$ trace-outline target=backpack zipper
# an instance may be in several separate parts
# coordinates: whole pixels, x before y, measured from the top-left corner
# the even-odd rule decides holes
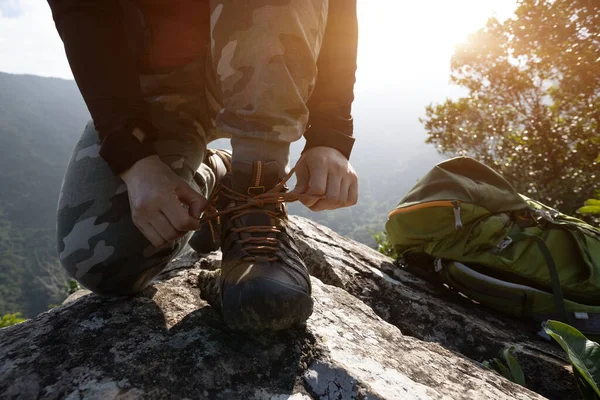
[[[416,204],[409,206],[398,208],[394,210],[389,214],[388,219],[395,215],[418,210],[422,209],[438,207],[452,207],[453,209],[455,224],[455,229],[458,230],[463,228],[461,217],[460,202],[459,200],[439,200]]]
[[[453,202],[452,200],[453,209],[455,220],[455,230],[459,230],[463,228],[463,223],[462,225],[461,216],[460,203],[458,200],[454,200]]]

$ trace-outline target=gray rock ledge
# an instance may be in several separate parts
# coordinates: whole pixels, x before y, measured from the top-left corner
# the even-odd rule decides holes
[[[0,397],[10,399],[268,399],[274,400],[337,399],[536,399],[544,397],[515,384],[484,368],[478,361],[495,356],[505,345],[516,345],[530,388],[551,398],[570,398],[576,394],[566,363],[556,348],[536,338],[531,326],[499,317],[489,311],[459,300],[394,266],[392,260],[363,245],[340,237],[328,229],[303,218],[293,217],[292,223],[304,257],[311,270],[315,310],[306,327],[271,334],[245,335],[229,331],[223,324],[216,302],[216,285],[220,254],[198,255],[190,251],[177,258],[152,286],[133,298],[105,298],[84,292],[76,293],[63,304],[24,323],[0,330]]]

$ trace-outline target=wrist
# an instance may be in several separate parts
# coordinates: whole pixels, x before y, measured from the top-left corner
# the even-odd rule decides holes
[[[139,177],[141,171],[147,170],[149,165],[157,162],[160,163],[162,162],[158,156],[154,154],[140,159],[135,162],[126,170],[119,174],[119,175],[127,185],[135,180]]]
[[[153,136],[152,131],[143,128],[139,128],[130,124],[126,124],[112,131],[108,134],[101,134],[102,141],[100,151],[100,155],[107,163],[115,175],[119,175],[128,170],[138,161],[149,156],[156,154],[151,138]]]
[[[351,136],[337,131],[326,131],[318,134],[313,130],[311,131],[307,131],[304,135],[306,143],[302,153],[304,153],[313,148],[320,147],[328,147],[336,150],[342,154],[344,158],[349,159],[355,139]]]

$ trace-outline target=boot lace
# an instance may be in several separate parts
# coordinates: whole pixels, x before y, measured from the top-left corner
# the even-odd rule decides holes
[[[220,224],[220,216],[232,214],[231,218],[236,219],[248,214],[263,213],[272,218],[278,218],[282,213],[262,208],[268,204],[292,203],[300,199],[297,194],[287,192],[285,185],[295,172],[294,166],[283,180],[267,192],[257,195],[249,195],[238,192],[226,186],[220,185],[220,190],[215,190],[215,197],[211,196],[208,208],[203,217],[200,218],[199,223],[208,221],[214,238],[214,231],[212,223],[215,219]],[[238,240],[242,247],[251,256],[243,257],[244,261],[256,262],[259,258],[265,258],[270,262],[279,260],[276,254],[281,242],[276,236],[282,232],[281,228],[274,225],[257,225],[238,228],[230,228],[234,233],[255,233],[274,234],[275,237],[265,236],[253,236]],[[219,192],[224,196],[235,202],[236,206],[221,210],[217,210],[214,206],[218,197]]]

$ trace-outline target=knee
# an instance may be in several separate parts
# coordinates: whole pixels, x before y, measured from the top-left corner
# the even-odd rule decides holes
[[[110,220],[111,212],[118,208],[113,200],[111,209],[107,207],[108,211],[97,210],[93,213],[88,211],[88,215],[81,215],[82,206],[64,207],[59,210],[57,228],[57,251],[60,262],[69,275],[83,286],[97,294],[107,296],[127,296],[132,295],[144,289],[152,279],[148,271],[153,271],[157,261],[152,257],[145,257],[145,249],[149,244],[144,243],[136,232],[127,218],[121,214],[112,212],[112,219],[117,214],[118,221]],[[95,201],[91,204],[97,205],[99,201]]]
[[[98,295],[108,297],[132,296],[144,290],[150,283],[154,274],[144,271],[137,273],[131,273],[127,275],[117,272],[122,265],[114,265],[106,264],[100,265],[87,271],[83,271],[67,261],[61,260],[63,267],[73,279],[75,279],[80,285]]]
[[[57,250],[61,264],[68,274],[96,294],[108,296],[128,296],[141,292],[175,255],[179,247],[172,247],[161,249],[154,249],[132,222],[130,215],[126,196],[116,195],[108,199],[98,188],[94,187],[95,193],[90,196],[92,200],[84,201],[78,198],[64,204],[59,209],[57,221]],[[184,245],[178,242],[178,246]]]
[[[104,241],[100,241],[97,245],[87,249],[88,241],[86,240],[78,250],[70,253],[65,251],[59,253],[59,259],[64,270],[84,287],[99,295],[106,296],[129,296],[134,295],[147,287],[151,281],[165,266],[160,260],[146,259],[122,252],[118,255],[114,253],[117,249],[105,248]]]

